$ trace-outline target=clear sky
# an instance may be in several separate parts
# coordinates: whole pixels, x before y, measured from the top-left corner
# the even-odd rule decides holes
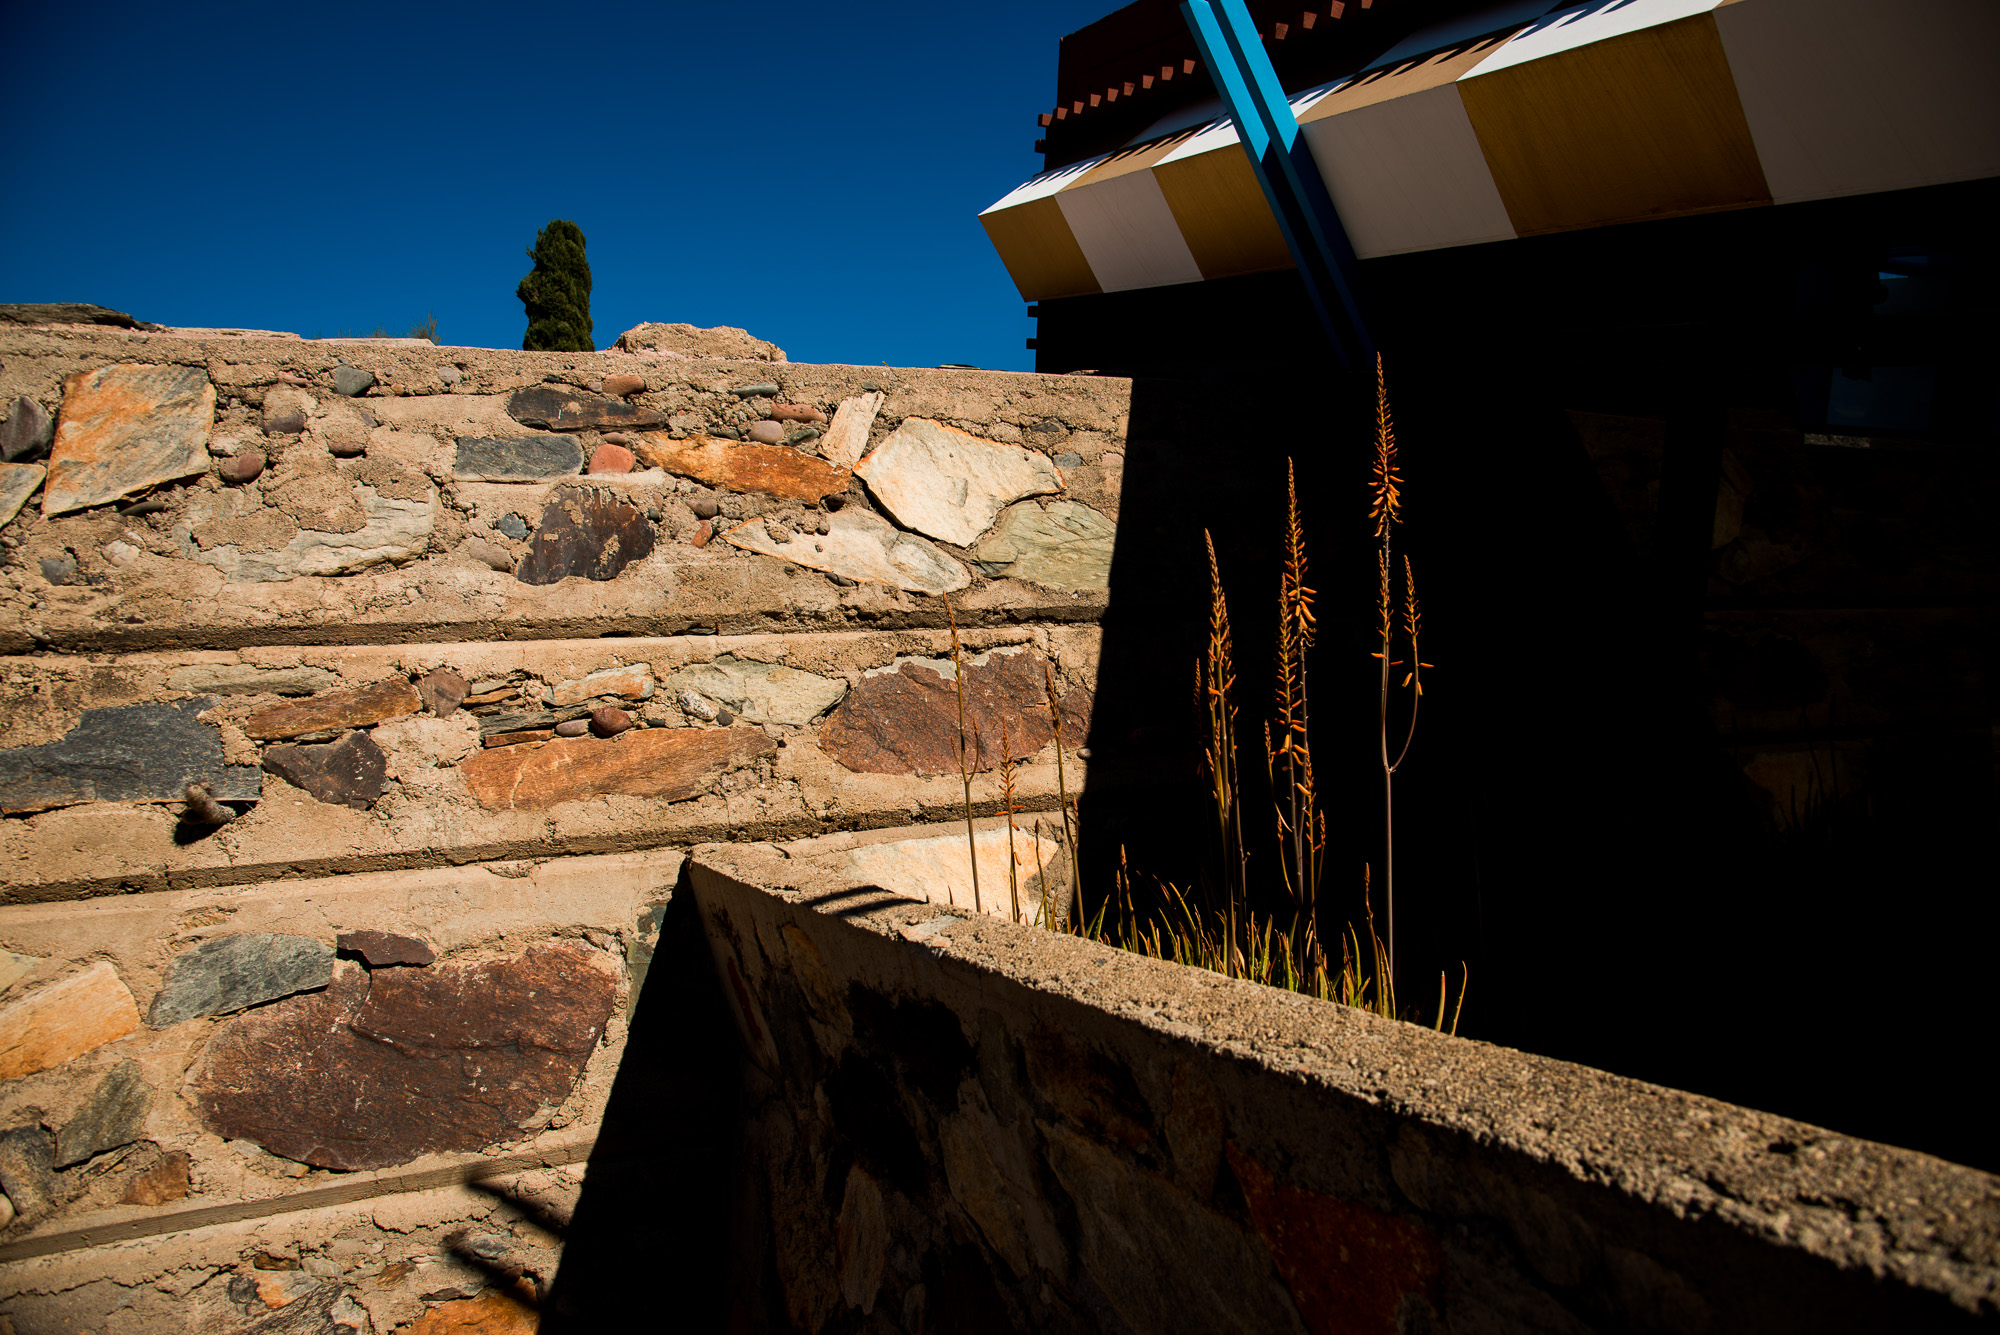
[[[975,215],[1038,169],[1036,114],[1052,104],[1058,38],[1116,8],[1116,0],[1025,0],[983,5],[771,3],[580,6],[557,4],[55,4],[0,0],[0,49],[9,52],[0,98],[9,162],[0,218],[0,302],[90,301],[165,324],[286,329],[306,336],[407,329],[433,312],[442,343],[518,348],[526,319],[514,292],[537,228],[557,216],[577,221],[588,237],[597,345],[646,320],[741,326],[784,347],[794,361],[1030,368],[1033,325]]]

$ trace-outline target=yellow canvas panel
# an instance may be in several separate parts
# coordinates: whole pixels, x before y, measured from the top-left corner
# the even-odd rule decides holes
[[[1064,186],[1065,190],[1078,188],[1153,167],[1159,160],[1178,148],[1197,133],[1200,127],[1193,127],[1152,141],[1122,150],[1114,154],[1074,182]]]
[[[1022,298],[1029,301],[1098,293],[1101,289],[1053,194],[1004,210],[982,214],[980,218],[993,245],[1014,280]]]
[[[1458,80],[1507,39],[1502,35],[1482,39],[1459,47],[1404,62],[1362,75],[1323,97],[1298,119],[1304,124],[1409,95]]]
[[[1460,80],[1457,86],[1510,218],[1522,236],[1614,223],[1768,204],[1772,201],[1712,14],[1704,13]]]
[[[1293,268],[1292,259],[1242,147],[1232,142],[1223,147],[1154,167],[1154,175],[1204,279]]]

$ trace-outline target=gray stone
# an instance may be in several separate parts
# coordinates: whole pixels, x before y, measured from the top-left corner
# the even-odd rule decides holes
[[[51,585],[64,586],[77,582],[79,571],[78,564],[74,556],[66,554],[60,557],[45,557],[39,559],[39,567],[43,579]]]
[[[145,1117],[151,1106],[153,1091],[145,1081],[138,1062],[127,1059],[101,1080],[83,1106],[58,1131],[54,1164],[59,1168],[79,1163],[95,1155],[129,1144],[143,1136]]]
[[[215,703],[214,697],[200,697],[171,704],[147,704],[85,710],[77,726],[60,740],[38,746],[0,750],[0,812],[27,812],[86,802],[182,802],[187,783],[206,783],[219,801],[255,801],[261,795],[261,777],[255,767],[225,764],[219,729],[197,721],[197,715]]]
[[[752,397],[774,397],[781,392],[777,384],[770,382],[758,382],[753,384],[733,389],[728,391],[740,399]]]
[[[283,548],[273,551],[245,551],[232,544],[202,550],[197,547],[188,553],[193,559],[217,567],[232,581],[282,581],[304,576],[336,575],[381,564],[411,560],[424,555],[435,520],[436,489],[428,486],[425,500],[408,500],[379,494],[372,486],[356,482],[352,491],[363,512],[364,524],[359,530],[339,534],[302,527]]]
[[[505,537],[518,541],[526,539],[530,530],[528,524],[519,514],[508,513],[501,518],[493,527]]]
[[[1054,501],[1045,508],[1030,501],[1011,507],[971,552],[973,566],[987,576],[1028,580],[1049,587],[1068,590],[1107,588],[1117,527],[1102,513],[1072,501]]]
[[[686,713],[703,721],[714,722],[719,714],[715,705],[692,690],[682,689],[677,692],[675,698],[677,702]]]
[[[780,665],[746,661],[724,656],[710,663],[691,666],[674,673],[666,680],[669,691],[696,692],[699,699],[718,702],[749,722],[807,726],[837,703],[847,694],[847,683]]]
[[[506,438],[459,437],[454,462],[454,476],[460,480],[501,482],[543,479],[578,474],[585,458],[580,439],[567,435],[541,435]]]
[[[54,1171],[54,1138],[39,1125],[26,1125],[0,1132],[0,1189],[11,1203],[21,1223],[33,1223],[53,1209],[58,1185]]]
[[[719,505],[713,497],[703,496],[690,500],[689,507],[694,516],[699,519],[713,519],[719,512]]]
[[[17,396],[0,417],[0,461],[11,462],[38,457],[52,442],[55,423],[37,401]]]
[[[327,805],[346,805],[357,810],[368,810],[386,789],[387,756],[366,731],[354,731],[334,743],[272,746],[262,755],[263,768]]]
[[[556,724],[553,730],[556,736],[569,738],[582,736],[590,730],[590,723],[588,719],[572,719]]]
[[[774,421],[758,421],[749,425],[746,430],[746,438],[753,442],[768,445],[777,445],[783,443],[785,433],[783,425]]]
[[[970,546],[989,528],[1007,505],[1030,496],[1060,492],[1061,480],[1046,456],[1019,447],[986,441],[928,419],[908,418],[854,469],[899,524],[958,546]]]
[[[290,697],[307,696],[333,688],[340,681],[336,674],[325,669],[305,666],[267,669],[250,664],[201,664],[176,669],[168,677],[168,687],[177,691],[223,695],[270,694]]]
[[[438,375],[441,382],[448,386],[456,385],[462,381],[464,377],[463,371],[458,366],[446,364],[438,369]]]
[[[1058,454],[1054,456],[1054,463],[1060,468],[1074,468],[1082,466],[1084,462],[1083,456],[1072,451]]]
[[[167,966],[164,981],[148,1012],[147,1023],[158,1028],[205,1016],[230,1013],[295,994],[323,989],[332,981],[335,949],[309,937],[247,932],[211,939],[172,959]]]
[[[742,549],[778,557],[811,569],[934,595],[956,591],[970,585],[971,573],[921,537],[901,531],[870,511],[849,508],[832,517],[826,535],[796,535],[780,543],[759,518],[729,529],[723,536],[727,542]]]
[[[43,495],[43,512],[47,517],[101,505],[162,483],[204,472],[208,466],[207,443],[214,417],[215,391],[204,370],[183,366],[115,365],[75,374],[65,381],[63,406],[50,457],[48,478]]]
[[[565,431],[589,428],[662,426],[666,420],[663,414],[610,396],[598,394],[560,383],[545,383],[518,391],[508,399],[507,413],[522,424],[554,431]]]
[[[40,464],[0,463],[0,526],[10,522],[45,479],[46,469]]]
[[[336,393],[346,397],[355,397],[363,394],[377,382],[373,374],[346,366],[336,366],[331,374]]]

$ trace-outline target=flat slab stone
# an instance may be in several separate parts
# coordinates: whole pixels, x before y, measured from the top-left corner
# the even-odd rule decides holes
[[[151,1106],[153,1093],[136,1061],[126,1059],[102,1079],[78,1111],[58,1130],[54,1166],[60,1168],[79,1163],[97,1154],[132,1143],[143,1135],[145,1118]]]
[[[263,933],[242,933],[210,939],[170,960],[161,986],[148,1011],[147,1023],[157,1029],[204,1016],[230,1013],[295,994],[327,987],[332,978],[335,950],[309,937]]]
[[[255,767],[226,764],[219,728],[199,722],[196,716],[216,702],[211,696],[167,704],[142,704],[84,711],[76,727],[59,740],[37,746],[0,750],[0,812],[23,813],[88,802],[182,802],[187,783],[207,783],[218,801],[255,801],[261,794],[261,777]]]
[[[430,1153],[471,1151],[526,1136],[538,1117],[563,1103],[599,1042],[614,1001],[617,966],[603,952],[569,945],[547,945],[504,960],[369,973],[351,964],[339,969],[329,989],[235,1017],[217,1028],[184,1091],[205,1127],[226,1138],[251,1140],[275,1154],[317,1166],[347,1171],[386,1168]]]
[[[908,591],[935,595],[965,589],[971,582],[971,572],[924,539],[900,530],[873,513],[852,506],[831,516],[828,534],[796,534],[783,542],[773,540],[763,518],[753,519],[724,532],[723,539],[738,548],[781,558],[802,566],[859,581],[880,583]]]
[[[201,664],[177,669],[169,675],[168,685],[173,690],[220,695],[268,694],[284,696],[303,696],[326,690],[338,683],[338,676],[325,669],[305,666],[276,669],[260,668],[252,664]]]
[[[333,743],[310,745],[282,745],[269,748],[262,757],[263,768],[324,803],[362,810],[370,809],[386,788],[387,756],[367,732],[355,731]]]
[[[427,943],[414,937],[371,930],[339,933],[336,944],[340,953],[358,955],[372,968],[404,965],[421,967],[430,965],[436,958],[434,950]]]
[[[371,486],[357,482],[351,490],[365,520],[359,530],[337,533],[302,527],[283,548],[272,551],[246,551],[235,545],[220,545],[206,550],[190,545],[190,558],[222,569],[231,581],[276,582],[300,577],[338,575],[383,564],[413,560],[425,554],[434,525],[438,496],[433,486],[421,501],[382,495]]]
[[[867,452],[868,443],[874,422],[886,397],[878,390],[841,400],[830,426],[820,442],[821,455],[838,466],[852,468]]]
[[[419,693],[405,678],[393,677],[358,690],[328,693],[292,703],[274,705],[252,713],[244,723],[245,734],[259,740],[279,739],[338,728],[358,728],[418,711],[423,707]]]
[[[0,411],[0,461],[13,461],[36,455],[51,443],[55,424],[37,401],[22,396],[15,399]]]
[[[11,1080],[54,1067],[135,1031],[139,1024],[138,1011],[130,993],[109,962],[100,961],[83,970],[40,989],[0,1010],[0,1080]]]
[[[47,469],[38,464],[0,463],[0,526],[10,522],[45,479]]]
[[[107,503],[160,483],[204,472],[208,466],[207,443],[214,419],[215,391],[204,370],[189,367],[122,364],[71,375],[64,383],[64,397],[49,462],[49,474],[42,507],[48,517]]]
[[[962,828],[954,834],[868,845],[804,858],[807,863],[908,898],[971,910],[975,909],[970,843]],[[1059,840],[1038,837],[1031,829],[1016,829],[1011,846],[1015,884],[1019,890],[1023,920],[1035,922],[1043,890],[1040,873],[1047,866],[1052,882],[1057,872],[1051,865],[1062,851]],[[1014,910],[1007,869],[1010,854],[1009,831],[1001,828],[978,831],[971,843],[977,847],[980,911],[1009,918]],[[1048,889],[1060,905],[1056,885]]]
[[[563,385],[541,384],[517,391],[507,400],[508,415],[525,425],[560,431],[588,428],[646,427],[665,424],[667,418],[659,412],[626,402],[622,399]]]
[[[861,772],[933,776],[959,773],[959,712],[951,660],[902,659],[890,668],[865,675],[821,728],[820,748],[844,767]],[[965,716],[967,752],[975,772],[991,769],[1001,761],[1003,724],[1014,760],[1030,758],[1055,736],[1047,705],[1042,658],[1027,650],[993,652],[965,661]],[[1060,698],[1066,746],[1083,744],[1089,693],[1079,688]]]
[[[970,546],[990,527],[1005,506],[1032,495],[1053,494],[1061,490],[1060,476],[1052,463],[1042,454],[1015,446],[987,441],[928,419],[906,418],[894,433],[857,465],[855,470],[898,523],[957,546]]]
[[[580,471],[585,457],[580,439],[567,435],[543,435],[506,438],[458,437],[454,462],[454,476],[461,480],[503,482],[543,479],[574,475]]]
[[[514,574],[518,581],[533,585],[549,585],[571,576],[603,581],[614,579],[626,566],[651,554],[656,532],[641,510],[596,486],[558,489],[547,502],[531,541],[530,551]]]
[[[841,700],[847,692],[848,683],[776,664],[746,661],[726,657],[676,671],[667,680],[669,695],[684,689],[692,690],[728,708],[734,714],[750,722],[807,726]]]
[[[776,751],[775,743],[756,729],[636,729],[613,739],[575,738],[488,749],[469,757],[458,766],[476,800],[491,810],[545,810],[560,803],[611,794],[651,797],[671,802],[704,795],[720,775]]]
[[[851,474],[848,469],[783,446],[739,443],[699,436],[682,441],[640,441],[633,448],[643,462],[671,473],[741,493],[759,492],[788,499],[813,502],[845,490]]]
[[[651,699],[655,689],[655,682],[649,663],[636,663],[593,672],[580,679],[564,680],[554,688],[553,703],[559,708],[601,696],[612,695],[635,700]]]
[[[971,550],[972,565],[986,576],[1023,579],[1048,587],[1069,590],[1107,588],[1117,526],[1104,514],[1074,501],[1057,500],[1044,507],[1028,501],[1009,508],[990,532]]]
[[[3,990],[27,975],[46,962],[45,957],[36,957],[0,949],[0,990]]]

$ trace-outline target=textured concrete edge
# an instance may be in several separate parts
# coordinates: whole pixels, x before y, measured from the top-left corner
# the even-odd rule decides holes
[[[336,1184],[275,1197],[144,1213],[123,1211],[95,1221],[85,1220],[60,1232],[30,1237],[0,1248],[0,1266],[7,1263],[190,1231],[210,1226],[259,1220],[394,1195],[476,1182],[539,1168],[561,1167],[590,1160],[597,1145],[595,1126],[588,1133],[564,1138],[549,1146],[494,1156],[458,1156],[446,1164],[358,1173]]]
[[[936,976],[990,998],[1011,990],[1028,1009],[1086,1008],[1125,1045],[1215,1058],[1272,1107],[1233,1122],[1232,1132],[1325,1190],[1341,1170],[1315,1169],[1314,1117],[1326,1128],[1368,1117],[1393,1125],[1396,1144],[1380,1175],[1395,1182],[1401,1213],[1433,1213],[1408,1199],[1405,1149],[1450,1161],[1452,1212],[1506,1225],[1511,1209],[1488,1201],[1517,1180],[1529,1191],[1589,1212],[1594,1228],[1642,1254],[1678,1226],[1682,1259],[1708,1267],[1719,1298],[1769,1284],[1762,1299],[1782,1303],[1781,1290],[1823,1283],[1906,1314],[1907,1302],[1941,1303],[1984,1319],[2000,1316],[2000,1177],[1914,1152],[1566,1062],[1449,1036],[1347,1008],[995,919],[973,921],[796,863],[769,846],[711,844],[691,850],[686,874],[712,933],[715,912],[818,922],[816,932],[841,933],[869,976],[854,980],[895,994]]]

